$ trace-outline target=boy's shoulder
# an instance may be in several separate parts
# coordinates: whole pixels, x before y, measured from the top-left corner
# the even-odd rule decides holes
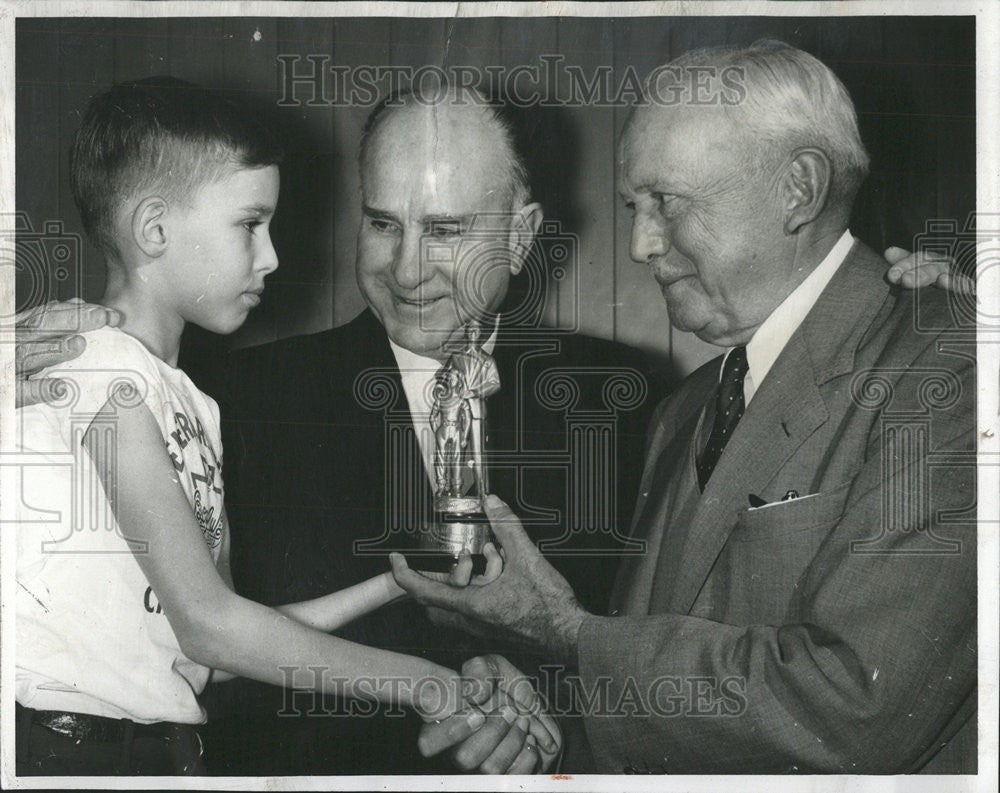
[[[50,367],[44,371],[45,376],[55,377],[72,374],[75,380],[87,374],[96,377],[113,373],[127,373],[133,370],[147,377],[160,369],[155,358],[140,341],[117,328],[103,327],[80,334],[86,343],[81,354],[75,358]]]
[[[43,376],[58,378],[65,382],[69,390],[64,399],[69,404],[87,405],[98,408],[112,398],[120,404],[137,404],[157,394],[156,401],[163,399],[172,381],[177,381],[186,389],[188,380],[181,370],[173,368],[156,357],[136,338],[117,328],[104,327],[81,334],[86,343],[83,352],[76,358],[44,370]]]

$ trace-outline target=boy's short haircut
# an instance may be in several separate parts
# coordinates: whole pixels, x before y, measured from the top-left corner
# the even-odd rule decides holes
[[[228,168],[276,166],[283,157],[277,138],[247,109],[234,104],[217,92],[173,77],[162,76],[116,84],[90,101],[72,145],[70,164],[71,190],[86,232],[109,262],[121,258],[114,224],[123,207],[140,192],[155,191],[168,200],[185,201],[202,185],[222,177]]]

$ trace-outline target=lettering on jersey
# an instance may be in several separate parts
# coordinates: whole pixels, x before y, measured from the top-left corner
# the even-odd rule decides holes
[[[178,473],[188,473],[193,510],[209,549],[214,549],[220,545],[223,534],[223,521],[221,506],[221,497],[223,493],[221,474],[221,460],[211,445],[202,423],[196,415],[193,420],[182,412],[176,411],[173,416],[175,429],[168,433],[166,447],[174,467]],[[198,442],[185,456],[185,450],[194,441]],[[211,503],[213,494],[218,496],[218,505]],[[201,471],[197,470],[200,461]]]
[[[204,538],[208,546],[213,549],[221,543],[223,531],[223,520],[221,514],[216,517],[215,506],[207,506],[203,504],[200,491],[196,489],[194,493],[194,512],[203,533]]]
[[[163,610],[150,585],[145,589],[144,598],[144,608],[148,613],[163,614]]]
[[[176,429],[169,435],[176,445],[182,452],[192,439],[197,439],[202,445],[210,450],[215,458],[215,452],[211,449],[203,426],[199,418],[195,417],[193,423],[187,415],[181,412],[175,412],[174,421]],[[183,471],[185,467],[183,456],[171,451],[170,455],[176,470]],[[170,445],[168,442],[168,450]]]
[[[212,489],[213,492],[221,494],[222,490],[216,483],[216,474],[219,469],[219,465],[212,465],[207,459],[203,453],[201,457],[203,472],[202,474],[197,474],[192,470],[190,474],[193,486],[197,489],[199,482],[203,483]],[[210,447],[207,448],[211,451]]]

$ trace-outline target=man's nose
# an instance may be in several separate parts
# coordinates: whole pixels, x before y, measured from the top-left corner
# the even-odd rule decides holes
[[[400,286],[406,289],[414,289],[428,278],[421,260],[420,234],[404,232],[397,247],[393,265],[393,277]]]
[[[665,255],[669,251],[670,246],[664,222],[653,215],[644,213],[638,213],[634,216],[630,242],[630,256],[636,263],[646,263],[653,257]]]

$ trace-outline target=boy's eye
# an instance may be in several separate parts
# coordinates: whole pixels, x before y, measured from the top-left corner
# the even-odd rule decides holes
[[[257,227],[261,225],[261,221],[253,220],[249,221],[244,221],[242,224],[247,231],[252,234]]]

